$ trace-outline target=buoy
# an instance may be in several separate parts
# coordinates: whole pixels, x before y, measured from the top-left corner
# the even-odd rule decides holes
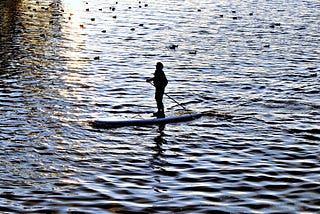
[[[178,48],[178,45],[172,44],[174,45],[169,46],[169,49],[176,50],[174,49]]]

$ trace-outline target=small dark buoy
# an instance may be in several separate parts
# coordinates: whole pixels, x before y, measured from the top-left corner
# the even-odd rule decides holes
[[[317,77],[317,73],[313,73],[315,74],[311,74],[310,77]]]
[[[174,45],[169,46],[169,49],[176,50],[174,49],[178,48],[178,45],[172,44]]]
[[[102,11],[104,9],[100,8],[99,11]]]
[[[267,44],[262,47],[266,48],[270,48],[270,44]]]
[[[233,13],[236,13],[236,11],[234,10],[230,11]]]
[[[89,8],[87,8],[86,10],[88,13],[89,9]]]
[[[143,27],[145,25],[143,24],[139,24],[140,27]]]
[[[197,53],[196,49],[195,51],[189,51],[189,54],[196,55]]]
[[[106,30],[103,30],[100,32],[105,33],[106,33]]]
[[[273,23],[268,26],[271,28],[275,28],[275,26],[281,26],[281,23]]]
[[[199,12],[201,12],[201,9],[196,10]]]
[[[129,30],[134,31],[135,31],[135,28],[132,28]]]
[[[237,20],[239,18],[237,17],[233,17],[232,16],[233,20]]]
[[[249,12],[249,16],[253,16],[253,12],[251,12],[250,14]]]
[[[116,18],[118,17],[116,15],[111,18],[117,19]]]
[[[94,60],[99,60],[100,58],[101,57],[98,56],[94,57]]]
[[[143,5],[146,7],[148,7],[148,4]]]
[[[220,17],[221,18],[223,18],[225,16],[221,14]]]
[[[95,18],[91,18],[91,21],[95,21]]]

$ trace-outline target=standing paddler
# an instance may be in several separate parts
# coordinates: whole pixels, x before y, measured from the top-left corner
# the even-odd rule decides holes
[[[154,77],[149,78],[148,77],[146,81],[148,82],[152,82],[153,80],[153,84],[155,88],[155,99],[157,104],[158,112],[157,112],[153,114],[158,118],[165,118],[163,100],[163,96],[165,92],[165,87],[167,86],[168,82],[168,81],[165,74],[163,70],[163,64],[160,62],[159,61],[156,65],[156,69],[154,75]]]

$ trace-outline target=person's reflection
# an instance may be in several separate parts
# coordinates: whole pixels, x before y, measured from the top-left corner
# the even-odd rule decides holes
[[[165,151],[165,149],[163,149],[163,144],[164,146],[167,142],[164,138],[164,131],[165,125],[159,125],[157,137],[154,137],[155,147],[154,145],[153,149],[155,152],[151,161],[151,167],[153,168],[154,172],[154,179],[156,183],[155,183],[154,187],[154,191],[159,193],[167,191],[166,190],[166,189],[161,183],[161,173],[159,174],[167,164],[166,160],[163,158],[163,154]]]
[[[164,134],[163,130],[164,132],[165,125],[159,125],[158,132],[159,134],[154,138],[155,144],[156,142],[154,149],[156,151],[156,155],[155,153],[154,156],[155,159],[162,154],[164,150],[162,149],[162,145],[167,142],[165,141],[167,140],[163,139]]]

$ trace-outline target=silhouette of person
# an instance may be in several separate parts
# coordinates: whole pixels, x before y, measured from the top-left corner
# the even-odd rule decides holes
[[[164,112],[163,97],[165,90],[166,85],[167,87],[168,81],[165,74],[163,70],[163,64],[160,62],[159,61],[156,65],[156,69],[154,75],[154,77],[149,78],[148,77],[146,81],[149,82],[153,81],[153,83],[155,87],[155,98],[158,110],[158,112],[153,115],[157,117],[158,118],[164,118],[165,116]]]

